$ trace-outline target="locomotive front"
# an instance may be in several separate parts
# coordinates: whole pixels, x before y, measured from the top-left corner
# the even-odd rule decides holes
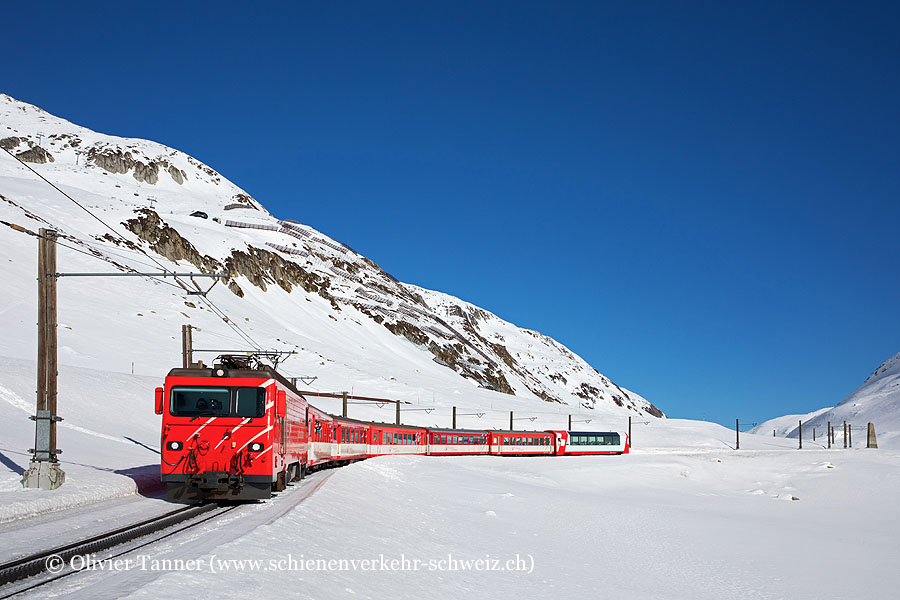
[[[156,389],[156,412],[163,415],[161,438],[161,478],[167,485],[169,498],[210,500],[231,499],[265,499],[270,497],[280,467],[273,446],[279,409],[284,412],[284,393],[278,395],[276,381],[255,370],[227,370],[220,368],[172,369],[166,378],[164,388]]]

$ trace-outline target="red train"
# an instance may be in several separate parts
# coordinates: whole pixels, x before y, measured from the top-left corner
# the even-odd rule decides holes
[[[343,464],[375,456],[404,454],[425,455],[547,455],[620,454],[629,452],[627,434],[615,432],[515,431],[439,429],[361,421],[332,415],[311,406],[295,387],[275,370],[248,357],[226,356],[214,368],[173,369],[166,377],[164,387],[156,388],[155,413],[163,415],[161,438],[161,478],[167,485],[170,499],[266,499],[312,469]]]

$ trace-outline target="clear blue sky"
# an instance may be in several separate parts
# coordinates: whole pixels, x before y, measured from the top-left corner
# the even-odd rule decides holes
[[[153,139],[193,154],[245,189],[279,217],[301,220],[354,247],[403,280],[450,293],[560,340],[618,383],[640,392],[672,416],[752,421],[838,403],[900,347],[898,235],[900,220],[900,11],[896,2],[376,2],[255,3],[9,3],[4,8],[4,57],[0,64],[0,91],[104,133]]]

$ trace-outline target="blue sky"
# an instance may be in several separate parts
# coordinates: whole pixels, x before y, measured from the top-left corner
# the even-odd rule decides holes
[[[103,133],[152,139],[191,153],[242,186],[277,216],[303,221],[355,248],[404,281],[457,295],[517,324],[552,335],[622,385],[638,391],[672,416],[749,422],[838,403],[900,346],[897,232],[900,215],[900,36],[900,10],[896,3],[838,2],[428,2],[152,3],[52,3],[7,6],[0,91]]]

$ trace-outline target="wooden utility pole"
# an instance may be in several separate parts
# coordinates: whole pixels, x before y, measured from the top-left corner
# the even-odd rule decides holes
[[[35,446],[31,450],[33,457],[22,480],[25,488],[57,489],[65,480],[65,474],[59,466],[57,455],[62,452],[56,448],[57,423],[60,419],[57,415],[57,316],[56,231],[41,228],[39,232],[38,249],[38,340],[36,413],[31,419],[35,421]]]
[[[395,419],[395,423],[396,425],[400,425],[400,402],[399,400],[395,402],[396,412]]]
[[[799,449],[802,449],[802,420],[798,422],[799,424],[798,429]]]
[[[632,429],[632,418],[630,415],[628,418],[628,438],[629,446],[633,448]]]
[[[568,430],[571,431],[572,429],[572,414],[568,415]]]
[[[348,413],[348,392],[342,392],[342,416],[347,419]]]
[[[848,437],[849,447],[852,448],[852,423],[848,428]]]
[[[736,448],[734,449],[739,450],[740,448],[739,433],[739,419],[736,419]]]
[[[183,367],[185,369],[190,368],[193,362],[192,357],[192,325],[182,325]]]
[[[513,424],[514,419],[513,416],[513,411],[510,411],[510,423],[509,430],[511,431],[514,429]]]
[[[843,443],[845,450],[847,447],[847,425],[845,420],[843,423],[843,430],[844,436]]]
[[[452,409],[452,429],[456,429],[457,425],[457,410],[455,406],[453,406]]]

